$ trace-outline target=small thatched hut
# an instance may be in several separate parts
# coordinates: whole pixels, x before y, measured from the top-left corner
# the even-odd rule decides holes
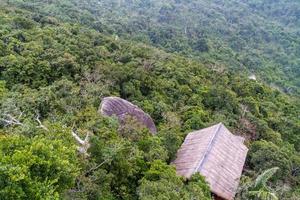
[[[107,116],[111,116],[115,115],[119,120],[121,122],[125,121],[126,116],[129,116],[134,118],[140,123],[147,128],[148,128],[151,133],[155,134],[157,131],[156,127],[152,119],[149,114],[146,113],[141,109],[137,106],[121,98],[117,97],[104,97],[102,101],[99,110],[103,115]]]
[[[236,193],[246,157],[248,149],[243,143],[245,138],[233,135],[221,122],[219,124],[200,130],[189,133],[181,147],[177,153],[177,158],[173,163],[176,167],[177,173],[182,176],[188,178],[194,173],[198,172],[204,176],[209,184],[212,192],[216,197],[216,199],[232,200]]]

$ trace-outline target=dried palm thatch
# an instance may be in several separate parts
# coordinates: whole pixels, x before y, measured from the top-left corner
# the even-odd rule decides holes
[[[218,124],[201,130],[189,133],[181,147],[177,153],[177,158],[173,163],[176,167],[177,173],[182,176],[188,178],[193,174],[197,172],[201,173],[209,184],[212,192],[219,197],[227,200],[231,200],[234,198],[239,182],[240,177],[242,172],[248,149],[243,143],[245,138],[233,135],[222,123]]]
[[[100,107],[100,111],[103,115],[107,116],[111,116],[116,115],[120,122],[124,122],[125,118],[128,116],[135,118],[136,120],[149,129],[150,132],[154,134],[157,132],[156,127],[151,117],[141,109],[137,106],[121,98],[117,97],[105,97],[102,101]]]

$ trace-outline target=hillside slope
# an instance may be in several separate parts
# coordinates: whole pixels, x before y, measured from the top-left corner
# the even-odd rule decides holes
[[[263,170],[279,166],[278,171],[267,184],[276,190],[279,198],[285,200],[299,198],[300,173],[300,148],[299,121],[300,103],[297,98],[287,95],[260,82],[248,80],[246,75],[221,70],[212,70],[206,62],[172,53],[134,41],[121,39],[110,34],[104,34],[85,26],[70,23],[13,6],[0,7],[0,123],[0,199],[98,199],[125,200],[171,199],[175,200],[190,199],[207,200],[211,199],[208,187],[201,175],[196,175],[189,181],[184,180],[176,175],[174,168],[168,165],[188,132],[222,122],[234,133],[246,138],[249,151],[241,185],[245,189]],[[146,130],[142,129],[133,121],[128,121],[128,126],[120,130],[117,121],[113,118],[106,118],[97,113],[101,98],[112,95],[121,97],[134,103],[152,116],[158,129],[158,134],[153,136]],[[79,155],[76,150],[78,144],[71,134],[84,138],[87,134],[91,136],[88,155]],[[249,191],[241,190],[236,199],[247,196],[251,199]]]
[[[99,31],[117,35],[126,38],[144,42],[164,49],[170,52],[178,52],[186,56],[195,57],[203,62],[210,63],[209,67],[219,69],[228,68],[234,71],[244,71],[249,74],[254,74],[271,85],[280,88],[289,93],[299,93],[300,82],[300,58],[300,30],[299,26],[300,6],[299,1],[286,0],[274,1],[213,0],[190,0],[186,1],[176,0],[138,0],[134,1],[126,0],[96,0],[80,1],[76,0],[50,1],[36,1],[32,2],[9,0],[13,4],[46,15],[56,16],[63,20],[75,22],[87,25]]]

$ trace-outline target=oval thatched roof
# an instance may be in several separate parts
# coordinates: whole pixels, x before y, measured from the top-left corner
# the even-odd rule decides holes
[[[137,106],[121,98],[117,97],[104,97],[102,101],[100,107],[100,111],[103,115],[107,116],[111,116],[115,115],[120,120],[118,121],[123,121],[127,115],[135,118],[136,120],[149,129],[150,132],[154,134],[157,132],[156,127],[152,119],[149,114],[146,113],[141,109]]]

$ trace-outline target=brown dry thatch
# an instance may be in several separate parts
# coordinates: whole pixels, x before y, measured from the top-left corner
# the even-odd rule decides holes
[[[205,177],[210,186],[212,192],[216,195],[227,200],[232,200],[234,197],[239,184],[239,180],[242,172],[248,149],[243,143],[245,138],[233,135],[221,122],[219,124],[200,130],[189,133],[181,147],[177,153],[177,158],[173,163],[176,167],[177,173],[182,176],[189,178],[193,173],[199,172]]]
[[[150,132],[154,134],[157,132],[156,127],[151,117],[141,109],[137,106],[121,98],[117,97],[105,97],[102,101],[100,107],[100,111],[103,115],[107,116],[111,116],[115,115],[122,123],[125,120],[126,116],[130,116],[135,118],[136,120],[149,129]]]

